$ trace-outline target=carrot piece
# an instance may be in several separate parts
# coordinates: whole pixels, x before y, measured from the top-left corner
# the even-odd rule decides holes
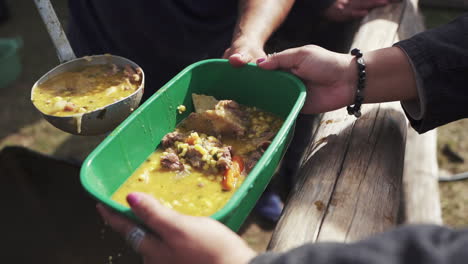
[[[186,140],[186,143],[190,145],[194,145],[196,139],[193,137],[189,136]]]
[[[237,183],[239,177],[244,168],[244,163],[241,157],[239,156],[234,156],[232,160],[233,161],[231,167],[226,170],[223,179],[222,184],[223,190],[228,191],[234,189]]]
[[[242,158],[243,157],[237,156],[233,156],[232,160],[239,165],[239,169],[240,173],[242,173],[244,169],[244,162]]]

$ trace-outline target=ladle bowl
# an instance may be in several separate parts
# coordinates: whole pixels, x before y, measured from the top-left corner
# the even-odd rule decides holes
[[[90,136],[103,134],[112,130],[131,114],[132,111],[137,108],[143,95],[145,78],[144,72],[142,70],[142,80],[140,85],[134,93],[118,101],[90,112],[76,114],[68,116],[55,116],[47,114],[43,112],[35,106],[39,110],[46,120],[59,129],[72,134],[79,135],[85,135]],[[59,65],[41,77],[33,86],[31,92],[31,100],[34,105],[34,93],[37,87],[51,78],[65,72],[73,71],[88,66],[106,64],[114,64],[122,68],[126,65],[130,65],[134,68],[139,68],[137,64],[128,59],[119,56],[107,55],[102,55],[88,56],[72,60]]]

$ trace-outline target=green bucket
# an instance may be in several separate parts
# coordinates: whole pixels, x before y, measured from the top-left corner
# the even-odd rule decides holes
[[[255,106],[264,110],[277,114],[285,120],[283,125],[265,153],[227,204],[211,217],[223,223],[236,232],[244,221],[269,183],[293,136],[295,121],[305,100],[306,94],[303,83],[293,75],[284,72],[263,70],[252,64],[239,68],[234,68],[226,60],[214,59],[198,62],[189,66],[171,80],[134,112],[107,137],[86,159],[81,169],[81,182],[84,187],[93,197],[117,211],[137,220],[130,209],[111,200],[111,196],[121,185],[158,146],[163,136],[167,133],[173,131],[177,124],[191,112],[193,112],[192,93],[212,95],[219,99],[233,99],[244,105]],[[188,108],[181,116],[177,111],[177,107],[182,104]]]
[[[16,39],[0,39],[0,88],[3,88],[7,86],[17,79],[21,71],[21,65],[18,50],[22,45],[21,39]]]

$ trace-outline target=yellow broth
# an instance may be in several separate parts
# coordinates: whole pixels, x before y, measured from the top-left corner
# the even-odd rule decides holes
[[[90,112],[120,100],[134,93],[138,88],[141,82],[141,75],[137,74],[136,79],[132,79],[131,75],[137,72],[127,66],[125,70],[118,67],[112,64],[107,65],[97,65],[85,67],[76,71],[65,72],[57,75],[49,79],[35,88],[32,98],[34,105],[43,113],[56,116],[68,116],[80,113]],[[126,73],[127,68],[129,68],[130,73]]]
[[[190,173],[170,171],[162,168],[160,164],[161,150],[157,150],[139,167],[113,195],[112,199],[122,204],[127,206],[126,197],[130,192],[144,192],[158,198],[161,203],[182,213],[197,216],[208,216],[213,214],[224,206],[234,193],[234,191],[223,191],[220,184],[222,177],[221,175],[209,175],[196,171]],[[235,189],[239,187],[244,179],[242,175]]]
[[[223,190],[221,183],[223,176],[222,174],[212,174],[208,171],[203,172],[193,169],[188,173],[184,171],[180,172],[167,170],[161,166],[161,158],[164,150],[158,148],[121,186],[113,195],[111,198],[120,203],[127,206],[126,197],[130,192],[142,192],[150,194],[161,201],[165,205],[178,211],[185,214],[197,216],[208,216],[213,214],[223,207],[241,185],[245,178],[246,170],[243,172],[232,190],[228,191]],[[226,136],[222,137],[223,145],[232,146],[232,153],[243,158],[245,161],[248,157],[248,154],[255,150],[257,144],[265,132],[272,132],[277,133],[283,122],[279,117],[252,107],[247,107],[246,110],[250,119],[248,129],[246,134],[240,137],[232,136]],[[175,130],[183,132],[192,131],[184,127],[183,123]]]

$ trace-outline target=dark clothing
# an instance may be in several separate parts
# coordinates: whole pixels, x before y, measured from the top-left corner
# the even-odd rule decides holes
[[[420,133],[455,120],[468,117],[468,15],[464,15],[448,25],[430,30],[395,44],[405,51],[411,61],[418,80],[418,89],[420,109],[413,109],[418,102],[407,102],[403,104],[413,127]],[[360,242],[350,244],[332,243],[326,243],[308,244],[283,254],[267,253],[259,256],[252,260],[251,264],[273,263],[278,264],[310,263],[319,264],[325,263],[330,264],[375,264],[411,264],[415,263],[436,264],[455,264],[468,262],[468,230],[461,230],[457,231],[437,226],[427,226],[420,225],[402,227]],[[413,118],[417,114],[421,118]],[[409,111],[408,107],[413,108]]]
[[[126,57],[134,61],[143,68],[148,78],[145,90],[145,97],[148,97],[184,68],[192,63],[203,59],[220,57],[229,46],[237,16],[237,0],[205,0],[201,1],[183,0],[136,0],[132,1],[116,0],[69,0],[70,11],[69,38],[77,56],[109,53]]]
[[[377,236],[367,240],[351,244],[337,243],[328,243],[308,244],[292,250],[285,254],[267,253],[254,258],[250,263],[253,264],[300,264],[304,263],[319,264],[417,264],[450,264],[467,263],[468,259],[468,230],[460,231],[455,231],[447,228],[435,226],[407,226]]]
[[[415,112],[406,101],[403,105],[407,111],[408,117],[414,129],[421,133],[462,118],[468,117],[468,14],[465,14],[447,25],[426,31],[411,38],[395,44],[405,51],[411,61],[418,80],[419,107]]]
[[[203,0],[199,1],[187,0],[98,0],[69,0],[70,18],[68,35],[77,56],[109,53],[126,57],[134,61],[142,67],[146,74],[147,80],[144,97],[147,98],[184,68],[197,61],[210,58],[219,58],[230,45],[238,14],[238,0]],[[296,0],[295,4],[283,26],[280,35],[284,35],[292,29],[302,28],[304,24],[314,24],[306,21],[314,16],[318,22],[320,12],[331,4],[333,0],[310,1],[306,0]],[[299,34],[287,35],[288,38],[295,38]]]

